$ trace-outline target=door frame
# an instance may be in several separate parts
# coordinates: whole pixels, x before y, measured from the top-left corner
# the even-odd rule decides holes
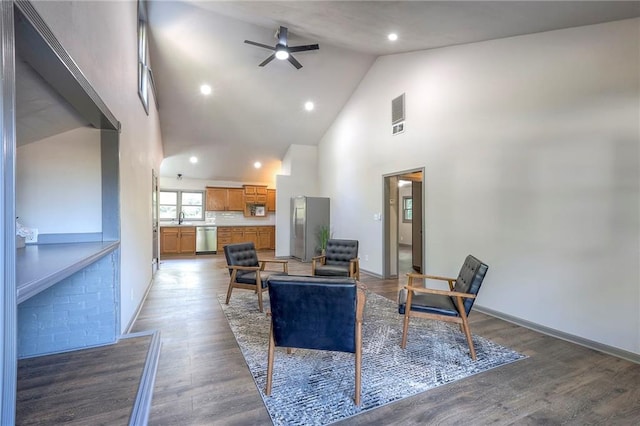
[[[425,179],[425,167],[421,167],[384,174],[382,176],[383,202],[383,249],[382,275],[383,279],[389,279],[398,278],[398,244],[397,237],[399,230],[400,219],[398,194],[397,185],[392,189],[391,182],[396,182],[399,177],[406,174],[420,172],[422,175],[422,219],[421,223],[422,231],[422,259],[421,261],[422,271],[426,270],[426,245],[425,220],[426,216],[425,211],[426,190]],[[392,208],[395,208],[396,213],[392,214]],[[395,242],[391,237],[395,235]]]

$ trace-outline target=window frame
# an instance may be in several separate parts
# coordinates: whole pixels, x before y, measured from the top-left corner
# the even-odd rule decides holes
[[[138,94],[147,115],[149,115],[149,89],[150,83],[149,75],[150,69],[148,65],[149,48],[148,45],[148,30],[146,4],[145,0],[138,0],[138,29],[137,33],[138,43]]]
[[[184,193],[193,194],[200,194],[202,202],[199,206],[201,206],[201,216],[197,218],[190,217],[185,219],[199,221],[205,220],[205,210],[206,206],[205,191],[203,190],[187,190],[165,189],[160,189],[159,192],[158,208],[160,209],[163,206],[170,205],[174,204],[164,204],[160,203],[160,198],[161,193],[165,192],[176,193],[176,213],[175,217],[171,218],[163,218],[159,216],[159,220],[163,222],[178,221],[180,213],[182,210],[182,197]]]
[[[403,196],[402,199],[402,222],[405,223],[412,223],[413,204],[413,197],[411,196]],[[411,208],[407,208],[406,205],[409,200],[411,201]],[[409,212],[411,217],[407,217],[407,216],[408,211]]]

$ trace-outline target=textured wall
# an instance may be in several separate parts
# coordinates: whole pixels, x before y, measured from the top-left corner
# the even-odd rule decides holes
[[[117,269],[114,265],[114,261],[117,257],[116,253],[112,253],[18,305],[18,356],[21,358],[58,352],[105,344],[114,342],[119,334],[116,322],[116,291],[116,275]]]

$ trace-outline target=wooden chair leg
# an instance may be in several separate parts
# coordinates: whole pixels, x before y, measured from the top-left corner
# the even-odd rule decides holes
[[[274,357],[274,349],[275,345],[273,337],[273,326],[271,326],[270,332],[268,352],[267,380],[265,392],[265,395],[268,396],[271,394],[272,384],[272,380]]]
[[[476,360],[476,354],[469,325],[465,317],[463,320],[462,327],[466,336],[466,337],[470,351],[471,356],[474,361]]]
[[[225,305],[226,304],[228,305],[229,303],[233,288],[233,281],[230,281],[227,293]]]
[[[409,313],[408,308],[405,308],[405,312],[403,326],[403,333],[401,343],[401,348],[404,349],[406,348],[407,336],[408,332],[409,320]]]
[[[361,397],[361,375],[362,353],[362,340],[361,323],[358,323],[356,330],[356,342],[355,365],[355,394],[354,401],[357,407],[360,405]]]
[[[262,296],[263,290],[262,292],[261,284],[258,279],[257,286],[260,286],[260,289],[259,287],[257,292],[258,296],[258,300],[259,312],[263,312],[263,303]]]

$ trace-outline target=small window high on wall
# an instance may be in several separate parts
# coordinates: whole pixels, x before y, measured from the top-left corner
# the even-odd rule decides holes
[[[138,0],[138,59],[138,93],[146,113],[149,114],[149,82],[150,70],[148,64],[148,35],[147,24],[146,1],[142,0]]]

